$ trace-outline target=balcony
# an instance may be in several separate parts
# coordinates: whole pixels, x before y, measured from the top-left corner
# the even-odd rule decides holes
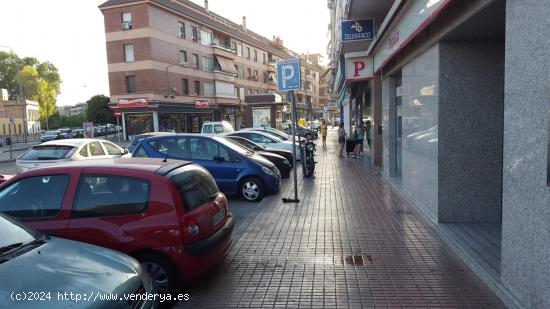
[[[274,77],[264,77],[264,83],[276,84],[277,82],[276,78]]]
[[[236,58],[236,51],[231,49],[231,47],[227,45],[219,43],[212,43],[212,46],[214,51],[214,55],[219,55],[227,58],[234,59]]]

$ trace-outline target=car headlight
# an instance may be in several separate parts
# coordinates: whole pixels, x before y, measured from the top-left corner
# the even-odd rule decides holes
[[[266,174],[270,176],[275,176],[275,173],[270,169],[264,166],[262,166],[262,171]]]

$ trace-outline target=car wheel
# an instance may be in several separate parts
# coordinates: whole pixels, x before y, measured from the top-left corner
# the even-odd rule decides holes
[[[255,177],[250,177],[245,179],[241,182],[240,189],[240,193],[242,198],[247,201],[254,202],[259,202],[264,197],[265,193],[265,187],[263,183],[259,178]]]
[[[159,254],[147,253],[136,256],[136,257],[141,263],[144,269],[148,273],[156,287],[157,293],[165,294],[168,293],[176,293],[179,282],[176,269],[170,261],[165,257]]]
[[[310,133],[306,133],[304,137],[308,140],[312,140],[312,135]]]

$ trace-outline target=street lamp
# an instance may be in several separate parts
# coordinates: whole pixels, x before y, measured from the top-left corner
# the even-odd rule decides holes
[[[171,64],[166,67],[166,84],[167,88],[166,89],[165,98],[168,98],[169,95],[172,98],[174,98],[173,94],[172,96],[172,92],[170,89],[169,70],[170,67],[179,65],[179,66],[183,67],[187,66],[183,63],[173,63],[175,64]]]
[[[24,96],[23,98],[23,93],[21,83],[20,81],[16,79],[18,84],[19,92],[19,101],[23,103],[23,120],[24,138],[24,142],[27,142],[27,134],[28,136],[27,120],[26,113],[27,115],[26,106],[26,102]],[[10,52],[15,54],[15,52],[11,47],[4,45],[0,45],[0,48],[5,48],[10,50]],[[17,62],[17,71],[20,72],[21,70],[19,62]],[[14,132],[15,130],[15,124],[14,126]]]

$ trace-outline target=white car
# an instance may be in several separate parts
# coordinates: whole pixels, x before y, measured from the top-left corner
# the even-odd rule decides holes
[[[106,140],[92,139],[64,139],[45,142],[30,149],[17,158],[16,163],[16,172],[19,173],[34,169],[48,166],[64,162],[78,160],[101,159],[119,157],[127,153],[126,150]]]
[[[278,137],[284,141],[289,140],[291,141],[292,137],[283,131],[274,128],[268,127],[263,127],[259,128],[246,128],[242,130],[251,131],[260,131],[260,132],[264,131]],[[295,139],[297,143],[298,141],[305,142],[305,138],[297,136],[296,137]]]
[[[284,141],[276,136],[266,132],[260,131],[246,130],[242,130],[231,133],[225,134],[223,135],[230,136],[238,136],[250,140],[259,145],[263,147],[273,148],[278,149],[283,149],[287,150],[292,151],[292,141],[288,140]],[[296,160],[301,160],[300,148],[297,142],[296,145]]]
[[[207,122],[203,123],[201,130],[202,135],[203,134],[213,134],[230,133],[235,131],[233,127],[229,122],[225,121],[218,121],[216,122]]]

